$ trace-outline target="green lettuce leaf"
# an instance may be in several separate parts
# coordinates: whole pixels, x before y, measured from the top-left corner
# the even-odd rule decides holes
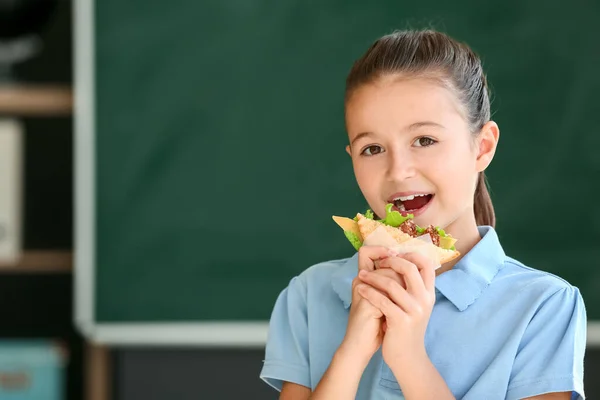
[[[398,227],[404,222],[409,219],[415,218],[413,214],[407,214],[407,216],[403,216],[399,211],[392,210],[393,204],[386,204],[386,217],[380,221],[387,225],[394,227]]]
[[[364,214],[365,217],[369,219],[374,219],[374,214],[371,209],[367,209],[365,213]],[[358,221],[358,216],[356,216],[352,219],[355,221]]]
[[[358,251],[361,246],[362,246],[362,242],[358,236],[353,232],[349,231],[344,231],[344,233],[346,237],[357,251]]]

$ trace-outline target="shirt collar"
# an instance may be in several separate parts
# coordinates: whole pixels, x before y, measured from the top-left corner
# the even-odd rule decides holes
[[[352,294],[352,281],[358,274],[358,253],[356,253],[350,258],[348,258],[346,262],[340,266],[338,270],[333,273],[331,280],[331,282],[333,289],[338,295],[344,304],[344,308],[349,308],[351,304]]]
[[[461,311],[465,310],[479,298],[504,264],[505,254],[499,241],[496,231],[490,226],[479,226],[478,230],[482,239],[467,253],[461,259],[452,269],[436,277],[436,289]]]
[[[436,291],[448,299],[460,311],[464,311],[478,299],[491,282],[504,263],[505,255],[498,238],[496,231],[490,226],[479,226],[478,230],[482,239],[450,270],[443,273],[436,277]],[[346,260],[332,276],[331,284],[334,290],[343,302],[345,308],[349,308],[351,304],[352,290],[351,291],[352,281],[358,274],[358,252]]]

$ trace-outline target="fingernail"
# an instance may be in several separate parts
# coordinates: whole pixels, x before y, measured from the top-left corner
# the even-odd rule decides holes
[[[367,271],[363,270],[360,270],[359,272],[359,276],[363,277],[367,275]]]
[[[389,250],[388,252],[389,256],[394,257],[398,255],[399,253],[395,250]]]

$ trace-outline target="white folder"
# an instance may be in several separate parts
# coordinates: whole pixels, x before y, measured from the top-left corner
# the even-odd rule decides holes
[[[6,118],[0,118],[0,264],[9,265],[17,263],[21,255],[22,248],[22,219],[23,187],[22,183],[24,178],[23,171],[23,126],[18,120]]]

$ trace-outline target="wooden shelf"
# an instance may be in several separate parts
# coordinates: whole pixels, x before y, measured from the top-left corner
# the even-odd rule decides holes
[[[0,262],[0,273],[33,273],[38,272],[42,273],[49,272],[68,272],[72,271],[73,259],[73,255],[71,251],[67,250],[28,250],[23,253],[20,259],[17,263],[11,264]]]
[[[73,110],[73,98],[71,86],[65,85],[50,84],[40,85],[24,85],[0,85],[0,114],[20,116],[48,116],[71,115]]]
[[[95,344],[91,342],[86,342],[86,379],[87,383],[85,388],[88,400],[110,400],[112,391],[112,383],[111,379],[112,372],[111,357],[109,349],[107,347]]]

